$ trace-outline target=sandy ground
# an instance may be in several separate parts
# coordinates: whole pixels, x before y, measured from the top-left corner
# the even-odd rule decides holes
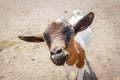
[[[91,65],[99,80],[120,80],[120,26],[120,0],[0,0],[0,80],[63,80],[64,78],[64,71],[63,67],[57,67],[50,61],[48,48],[47,47],[45,43],[29,43],[22,41],[17,38],[20,35],[30,35],[34,34],[43,33],[47,26],[50,21],[55,20],[65,15],[68,20],[72,15],[72,11],[75,9],[80,9],[85,14],[86,14],[91,11],[95,13],[95,18],[93,24],[91,25],[92,31],[92,41],[88,49],[86,54],[91,64]]]

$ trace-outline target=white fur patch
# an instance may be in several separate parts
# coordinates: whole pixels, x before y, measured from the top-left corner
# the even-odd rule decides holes
[[[69,79],[74,78],[75,80],[76,76],[78,76],[77,79],[78,80],[83,80],[83,77],[85,69],[84,66],[81,68],[77,68],[75,63],[73,66],[68,66],[66,63],[64,66],[66,73],[66,77],[67,75]]]
[[[83,66],[80,70],[79,68],[77,80],[83,80],[84,72],[85,70]]]
[[[83,13],[82,12],[78,10],[74,10],[73,12],[74,16],[71,17],[69,21],[70,24],[72,25],[76,24],[79,20],[83,18]]]
[[[83,31],[78,33],[75,37],[75,41],[79,42],[83,49],[87,49],[87,47],[88,47],[91,40],[91,29],[89,27]]]
[[[61,23],[62,21],[62,19],[57,19],[56,22]]]
[[[64,20],[66,20],[66,18],[64,17],[60,18],[62,19],[57,19],[56,22],[60,23]]]
[[[75,25],[79,20],[83,18],[83,16],[79,15],[81,16],[72,16],[69,21],[69,22],[71,25]]]

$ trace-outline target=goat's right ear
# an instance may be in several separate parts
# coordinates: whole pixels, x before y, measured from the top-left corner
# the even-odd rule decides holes
[[[38,43],[39,42],[43,42],[44,40],[43,34],[38,34],[40,35],[32,36],[19,36],[18,38],[25,41],[30,42],[34,42]]]

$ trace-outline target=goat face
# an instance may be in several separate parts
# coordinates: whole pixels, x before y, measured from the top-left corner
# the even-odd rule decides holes
[[[94,16],[95,15],[91,12],[89,13],[84,17],[80,20],[74,25],[68,24],[70,23],[65,20],[61,20],[54,22],[53,22],[49,25],[48,26],[44,33],[45,34],[42,34],[34,36],[19,36],[19,38],[25,41],[32,42],[41,42],[46,41],[47,46],[48,45],[50,52],[50,57],[54,64],[59,65],[64,65],[64,64],[69,58],[69,52],[67,50],[68,47],[70,47],[69,43],[70,44],[74,42],[74,35],[75,35],[79,32],[87,28],[88,28],[88,26],[92,23]]]
[[[63,65],[67,59],[68,58],[68,54],[66,50],[68,46],[68,42],[69,43],[72,36],[74,36],[74,30],[72,26],[73,25],[70,25],[67,21],[63,20],[60,21],[52,22],[48,27],[44,33],[44,38],[50,50],[51,57],[50,57],[53,62],[57,65]]]

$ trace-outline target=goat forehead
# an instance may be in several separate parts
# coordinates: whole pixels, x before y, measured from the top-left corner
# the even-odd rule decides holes
[[[71,25],[65,20],[58,20],[54,22],[52,22],[49,26],[48,24],[48,29],[47,27],[46,32],[52,35],[55,35],[63,33],[61,32],[66,28],[64,27],[71,28]]]

